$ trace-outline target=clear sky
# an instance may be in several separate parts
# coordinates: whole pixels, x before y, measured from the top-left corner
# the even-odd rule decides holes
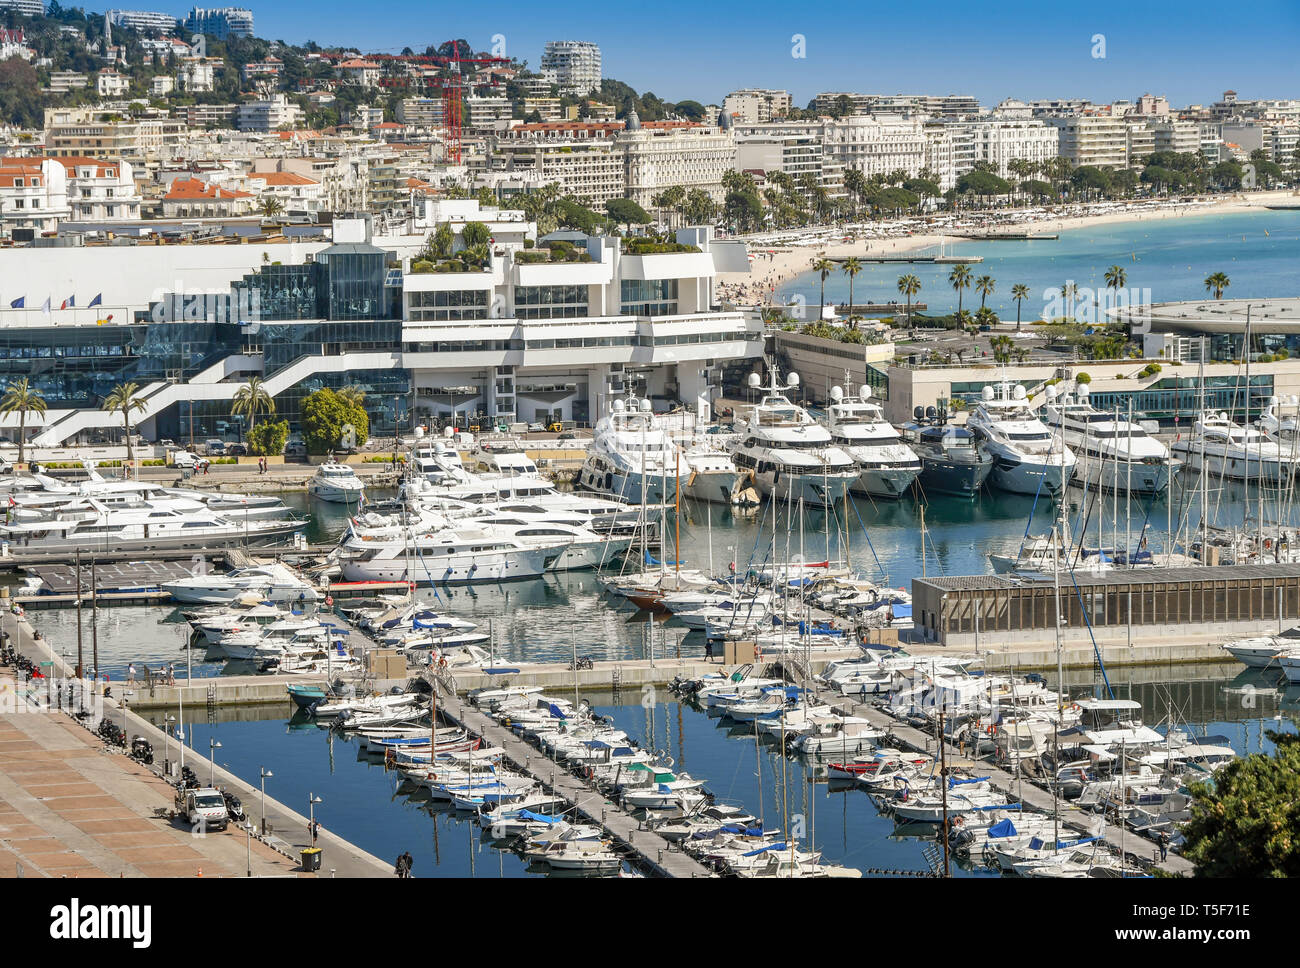
[[[503,35],[506,53],[538,67],[544,42],[553,39],[591,40],[602,47],[604,74],[669,100],[695,99],[712,104],[737,86],[789,89],[800,106],[822,90],[886,93],[974,94],[986,105],[1008,97],[1082,97],[1101,102],[1153,93],[1166,95],[1173,104],[1209,103],[1230,87],[1244,97],[1300,97],[1300,0],[1180,0],[1075,3],[1052,0],[995,2],[936,0],[927,3],[869,0],[799,3],[674,0],[564,3],[528,2],[431,3],[414,0],[283,0],[273,3],[250,0],[259,37],[394,52],[463,37],[477,50],[490,49],[495,35]],[[805,39],[804,57],[791,56],[796,33]],[[1094,35],[1104,35],[1104,58],[1100,53]]]

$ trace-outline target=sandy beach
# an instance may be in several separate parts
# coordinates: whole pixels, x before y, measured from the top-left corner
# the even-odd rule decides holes
[[[846,242],[841,240],[856,229],[797,229],[746,238],[752,256],[750,273],[720,273],[716,278],[720,296],[744,305],[766,305],[773,301],[774,292],[795,277],[809,270],[816,260],[889,255],[971,240],[941,231],[915,231],[922,219],[874,223],[867,230],[877,235]],[[1174,202],[1104,203],[1093,206],[1068,206],[1068,213],[1057,215],[1039,208],[1016,211],[977,212],[962,216],[961,232],[1053,234],[1065,230],[1111,223],[1240,213],[1279,203],[1300,203],[1300,197],[1288,190],[1220,196],[1197,202]],[[781,243],[796,236],[826,236],[825,243],[792,245]],[[946,213],[935,218],[950,222],[954,217]]]

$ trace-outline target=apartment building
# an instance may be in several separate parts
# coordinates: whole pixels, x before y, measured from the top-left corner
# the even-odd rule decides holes
[[[1059,156],[1059,137],[1056,129],[1043,121],[1029,118],[1006,118],[992,117],[973,121],[950,122],[944,126],[960,136],[964,149],[954,157],[954,174],[959,177],[972,169],[977,162],[990,164],[1001,178],[1016,178],[1009,166],[1012,161],[1022,160],[1041,165]]]
[[[224,66],[222,58],[190,56],[181,58],[178,64],[177,85],[180,90],[189,93],[209,93],[214,90],[216,71]]]
[[[396,109],[396,117],[399,122],[409,125],[427,127],[440,127],[444,122],[444,102],[442,98],[417,97],[406,98],[398,102]]]
[[[316,213],[326,211],[326,196],[324,186],[312,178],[290,171],[254,171],[247,176],[246,181],[259,200],[273,199],[280,204],[282,212],[307,212]]]
[[[1128,166],[1128,130],[1124,118],[1097,116],[1048,117],[1044,119],[1058,130],[1059,138],[1059,154],[1076,166],[1105,166],[1120,168]]]
[[[115,112],[86,107],[76,108],[46,108],[44,126],[46,153],[53,157],[89,157],[109,161],[125,161],[138,168],[160,158],[165,149],[179,144],[185,136],[188,125],[183,121],[152,115],[136,118],[123,118]]]
[[[629,120],[628,128],[616,136],[617,147],[623,152],[625,168],[625,194],[648,211],[652,208],[653,198],[669,187],[680,186],[687,190],[698,189],[705,191],[717,202],[725,197],[721,178],[737,161],[736,141],[733,132],[716,127],[681,123],[639,124],[633,127]]]
[[[235,127],[241,131],[268,133],[295,127],[303,122],[304,116],[302,109],[281,94],[276,94],[264,99],[239,104],[235,116]]]
[[[45,90],[52,95],[63,95],[72,91],[86,88],[89,84],[89,78],[86,74],[72,71],[56,71],[50,73],[50,80],[49,85]]]
[[[509,99],[502,97],[472,97],[466,99],[469,115],[465,120],[469,127],[479,130],[491,129],[498,121],[509,121],[513,113],[513,107]]]
[[[110,68],[106,68],[96,73],[96,86],[97,94],[102,98],[113,98],[120,97],[128,91],[130,82],[129,78]]]
[[[1126,126],[1126,154],[1128,167],[1141,167],[1145,161],[1155,150],[1155,141],[1154,132],[1147,120],[1133,116],[1129,116],[1124,119]]]
[[[792,99],[790,93],[784,90],[745,89],[731,92],[723,100],[722,111],[731,116],[735,122],[748,124],[765,123],[787,117],[792,107]]]
[[[180,177],[173,179],[162,201],[163,218],[210,218],[231,217],[250,214],[254,209],[256,197],[253,193],[223,187],[217,184],[206,182],[198,178]]]
[[[188,32],[206,34],[222,39],[232,36],[241,37],[254,37],[254,20],[252,12],[248,9],[231,7],[221,8],[200,8],[196,7],[191,9],[185,20],[185,28]]]
[[[543,184],[558,183],[562,194],[575,196],[599,211],[611,199],[624,197],[626,190],[627,167],[624,153],[613,138],[596,138],[581,140],[538,139],[511,137],[493,139],[489,170],[530,173]]]
[[[781,172],[799,183],[808,176],[832,198],[844,197],[843,169],[828,158],[820,138],[810,134],[774,133],[745,133],[735,139],[735,168],[741,171],[762,173],[765,177],[774,172]]]
[[[602,76],[601,52],[599,46],[591,42],[565,40],[561,41],[550,41],[546,43],[540,65],[543,72],[551,72],[555,78],[555,83],[561,94],[582,97],[600,89]]]
[[[1199,128],[1196,122],[1177,119],[1163,119],[1147,122],[1152,134],[1155,151],[1170,151],[1178,153],[1195,154],[1201,147]]]
[[[34,158],[0,158],[0,238],[12,238],[16,230],[37,235],[57,230],[58,222],[69,217],[70,211],[67,205],[66,176],[63,167],[52,159]]]

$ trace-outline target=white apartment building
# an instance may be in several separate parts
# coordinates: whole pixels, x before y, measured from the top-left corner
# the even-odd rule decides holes
[[[0,10],[10,10],[25,16],[40,16],[44,14],[44,0],[0,0]]]
[[[396,106],[396,120],[409,125],[427,127],[440,127],[444,122],[444,103],[442,98],[422,97],[401,99]]]
[[[820,139],[811,135],[773,134],[745,134],[737,137],[735,144],[735,169],[747,172],[762,172],[765,177],[774,172],[780,172],[794,179],[797,183],[807,175],[833,199],[845,196],[842,166],[829,160]]]
[[[381,64],[360,58],[355,58],[339,63],[338,68],[339,75],[346,81],[365,87],[373,87],[378,85],[382,71]]]
[[[49,93],[55,95],[66,94],[73,90],[84,89],[89,85],[89,79],[86,74],[70,71],[57,71],[50,74],[50,82],[47,89]]]
[[[1013,160],[1025,160],[1039,165],[1058,157],[1059,137],[1056,129],[1039,119],[992,117],[973,121],[950,122],[947,126],[965,136],[969,141],[969,154],[954,159],[956,177],[973,169],[975,163],[984,162],[993,166],[999,176],[1005,178],[1017,178],[1008,167]]]
[[[856,169],[868,177],[902,170],[915,177],[926,164],[926,140],[920,119],[878,115],[874,116],[856,116],[824,121],[822,127],[824,144],[829,157],[849,168]]]
[[[185,20],[186,30],[192,33],[210,34],[220,39],[230,36],[249,37],[254,36],[254,20],[252,12],[245,8],[228,7],[224,8],[197,8],[192,8]]]
[[[1154,132],[1147,121],[1137,116],[1129,116],[1125,118],[1126,124],[1126,143],[1127,163],[1129,167],[1140,167],[1144,165],[1146,160],[1155,150],[1155,143]]]
[[[129,78],[112,69],[103,69],[96,74],[96,87],[98,95],[102,98],[115,98],[126,94],[129,88]]]
[[[531,173],[543,184],[559,183],[562,195],[570,195],[601,211],[608,200],[624,197],[626,190],[626,163],[624,151],[613,138],[597,138],[581,140],[503,138],[495,140],[492,148],[491,169],[499,171]]]
[[[145,11],[111,10],[106,13],[107,20],[115,26],[127,28],[143,34],[154,33],[169,34],[177,28],[179,22],[177,17],[166,13]]]
[[[744,89],[729,93],[723,100],[722,111],[731,116],[736,123],[752,124],[770,122],[788,116],[792,107],[792,99],[790,93],[784,90]]]
[[[561,94],[582,97],[600,89],[602,76],[601,52],[599,46],[591,42],[565,40],[561,41],[548,41],[545,46],[540,66],[543,72],[552,72]]]
[[[133,168],[128,162],[106,162],[87,157],[64,157],[55,159],[64,169],[67,201],[71,219],[75,221],[133,220],[140,219],[142,199],[136,187]]]
[[[564,120],[566,112],[562,105],[561,99],[557,97],[542,96],[540,97],[527,97],[523,99],[522,108],[525,117],[536,112],[542,122]]]
[[[179,90],[189,93],[207,93],[214,90],[216,69],[223,66],[222,58],[192,57],[180,58],[177,78]]]
[[[352,123],[355,128],[366,130],[376,125],[383,123],[384,113],[381,107],[361,104],[356,106],[353,113]]]
[[[241,131],[264,133],[272,133],[282,129],[295,127],[302,123],[304,116],[302,109],[282,94],[276,94],[264,99],[240,104],[235,115],[235,127]]]
[[[513,111],[513,107],[509,99],[502,97],[473,97],[466,99],[469,115],[465,122],[471,127],[482,130],[491,128],[499,121],[507,121],[511,119]]]
[[[327,210],[325,189],[321,183],[309,177],[290,171],[253,171],[246,178],[247,184],[260,200],[273,199],[279,202],[283,212],[321,212]]]
[[[151,79],[150,86],[150,94],[155,97],[164,97],[172,92],[175,88],[175,79],[168,75],[157,75]]]
[[[112,112],[95,108],[46,108],[44,129],[46,153],[54,157],[91,157],[113,161],[127,161],[139,168],[160,158],[166,148],[180,143],[188,127],[184,121],[155,116],[124,119]]]
[[[1175,119],[1152,120],[1148,125],[1152,133],[1155,151],[1170,151],[1182,154],[1195,154],[1200,148],[1200,136],[1197,122]]]
[[[70,211],[67,206],[66,171],[57,161],[46,158],[1,158],[0,163],[0,238],[11,238],[15,229],[29,230],[35,234],[56,231],[59,221],[69,218]]]
[[[558,80],[555,71],[544,70],[536,74],[522,75],[514,79],[526,96],[550,96],[553,89],[558,88]]]
[[[1076,166],[1105,166],[1115,168],[1122,168],[1128,166],[1128,133],[1125,119],[1106,116],[1076,116],[1072,117],[1050,117],[1045,119],[1057,129],[1059,136],[1059,154]]]

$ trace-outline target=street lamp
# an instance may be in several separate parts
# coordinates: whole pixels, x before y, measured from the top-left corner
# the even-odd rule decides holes
[[[222,743],[210,737],[209,746],[210,744],[210,786],[214,785],[215,763],[215,748],[222,748]]]
[[[273,773],[263,767],[260,768],[261,786],[261,832],[264,837],[266,834],[265,811],[265,782],[267,778],[273,777]]]
[[[315,833],[314,808],[315,804],[321,803],[322,799],[309,792],[309,832],[311,833],[314,847],[315,839]]]
[[[176,718],[170,714],[167,714],[164,721],[165,754],[164,759],[164,771],[169,780],[171,776],[169,753],[170,738],[172,726],[176,721]]]
[[[122,707],[123,717],[122,729],[124,746],[129,748],[129,742],[127,738],[127,717],[129,702],[129,697],[134,696],[134,691],[130,690],[124,690]]]

